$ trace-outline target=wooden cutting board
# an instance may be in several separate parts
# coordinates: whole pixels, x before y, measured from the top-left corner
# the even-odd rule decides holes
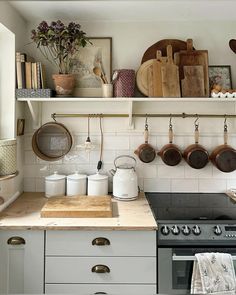
[[[137,72],[136,79],[136,83],[138,88],[140,92],[146,96],[149,96],[149,93],[153,93],[154,94],[150,96],[156,96],[153,91],[154,91],[154,85],[152,91],[150,88],[150,83],[153,85],[154,81],[151,81],[149,82],[150,77],[153,77],[154,70],[153,69],[153,62],[156,63],[158,57],[159,62],[164,63],[167,61],[167,57],[162,57],[160,53],[161,52],[156,52],[156,56],[157,58],[149,60],[142,64],[139,68]],[[157,71],[155,67],[155,79],[159,79],[159,81],[157,83],[158,86],[160,79],[157,76],[158,71]],[[152,67],[152,69],[150,72],[149,68]],[[157,85],[155,89],[157,89]]]
[[[161,51],[157,51],[156,55],[156,59],[153,59],[152,65],[153,73],[153,79],[152,83],[153,89],[153,97],[163,97],[162,84],[162,80],[161,71],[162,65],[166,63],[166,62],[163,61],[162,56],[162,55]]]
[[[162,89],[163,97],[181,97],[180,88],[179,75],[179,71],[178,66],[175,65],[173,61],[172,54],[172,46],[168,44],[167,49],[167,63],[161,65],[161,73]]]
[[[184,76],[185,78],[181,80],[181,83],[182,97],[203,97],[205,96],[204,77],[204,71],[203,66],[184,66],[183,68],[184,72]]]
[[[76,218],[80,217],[85,218],[110,217],[112,217],[112,204],[110,196],[76,196],[74,197],[55,197],[49,198],[47,202],[44,206],[41,211],[41,217],[48,218]]]
[[[204,95],[205,97],[209,97],[209,84],[208,63],[208,51],[206,50],[193,50],[193,40],[188,38],[187,43],[187,50],[183,51],[180,51],[174,54],[174,60],[175,64],[179,66],[179,75],[181,80],[184,79],[184,66],[199,66],[197,65],[203,66],[204,74],[204,90],[205,88]]]
[[[164,39],[157,42],[148,48],[143,55],[141,63],[143,63],[149,60],[154,59],[155,59],[157,50],[159,50],[162,52],[162,56],[167,56],[167,52],[166,49],[168,45],[171,45],[172,47],[173,53],[178,52],[181,50],[187,50],[187,42],[181,40],[175,39]]]

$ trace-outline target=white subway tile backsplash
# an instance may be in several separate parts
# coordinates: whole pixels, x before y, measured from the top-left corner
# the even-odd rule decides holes
[[[182,165],[172,166],[162,165],[158,165],[157,172],[158,170],[158,174],[157,174],[159,178],[184,178],[184,166]]]
[[[144,143],[144,134],[143,136],[144,123],[144,119],[137,119],[134,130],[127,130],[127,126],[128,120],[119,125],[120,120],[116,119],[114,125],[112,120],[106,120],[104,134],[103,157],[103,167],[101,173],[105,173],[109,175],[109,170],[114,167],[114,160],[117,156],[124,155],[132,155],[136,160],[136,170],[138,175],[140,188],[145,191],[154,192],[223,192],[229,188],[236,188],[236,171],[231,173],[225,173],[221,172],[210,163],[204,169],[193,169],[183,160],[179,165],[173,167],[165,165],[158,155],[153,162],[146,164],[140,161],[134,152],[140,145]],[[77,170],[81,173],[89,175],[96,173],[100,152],[100,134],[96,119],[93,121],[90,136],[94,148],[90,153],[86,153],[79,145],[83,145],[87,137],[87,121],[84,120],[82,131],[78,132],[77,125],[73,123],[73,136],[74,144],[71,151],[64,158],[54,162],[50,162],[39,159],[32,150],[31,143],[33,133],[27,133],[24,137],[24,186],[25,191],[33,190],[38,191],[44,190],[44,177],[51,174],[56,171],[67,175],[73,173]],[[168,141],[168,119],[162,119],[150,118],[150,131],[149,142],[158,152]],[[200,142],[210,152],[217,146],[223,143],[222,129],[217,130],[213,123],[205,120],[201,120],[201,133]],[[182,151],[189,145],[194,143],[193,128],[183,125],[182,119],[176,119],[174,122],[174,143],[177,144]],[[230,138],[231,145],[236,142],[236,135],[231,133]],[[193,124],[192,120],[185,120],[186,124]],[[111,175],[108,182],[112,181]]]
[[[227,181],[224,179],[199,179],[199,191],[204,193],[209,192],[209,193],[212,192],[212,193],[217,192],[225,192],[227,187]]]
[[[198,180],[196,179],[172,179],[171,182],[171,192],[198,192]]]
[[[145,179],[144,177],[144,191],[147,192],[169,192],[171,188],[171,180],[169,179],[157,179],[159,178],[153,179]]]
[[[195,169],[191,167],[186,163],[185,166],[185,178],[212,178],[212,165],[210,164],[201,169]]]
[[[35,178],[31,177],[24,177],[24,191],[27,192],[32,192],[36,191]]]

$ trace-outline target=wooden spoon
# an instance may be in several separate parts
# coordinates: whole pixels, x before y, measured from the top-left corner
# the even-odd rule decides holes
[[[103,76],[101,69],[98,67],[94,67],[93,70],[94,74],[99,77],[100,77],[100,78],[102,81],[102,83],[106,84],[106,82]]]

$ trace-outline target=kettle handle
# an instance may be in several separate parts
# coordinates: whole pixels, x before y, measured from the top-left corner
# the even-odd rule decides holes
[[[121,158],[132,158],[130,159],[134,160],[135,164],[134,165],[134,169],[136,167],[136,163],[137,163],[136,159],[132,156],[128,155],[123,155],[116,157],[114,161],[114,165],[116,169],[117,168],[116,161]]]

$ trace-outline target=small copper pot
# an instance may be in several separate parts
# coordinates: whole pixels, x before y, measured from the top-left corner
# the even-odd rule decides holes
[[[137,150],[134,151],[134,153],[138,156],[141,161],[145,163],[149,163],[153,161],[154,160],[156,156],[156,152],[154,148],[148,143],[148,130],[147,117],[146,119],[144,135],[145,139],[145,143],[139,146]]]
[[[172,125],[170,122],[169,129],[169,144],[167,144],[164,146],[162,148],[158,153],[164,163],[169,166],[175,166],[179,164],[181,162],[182,158],[182,154],[178,147],[174,144],[173,143],[173,132]]]
[[[183,155],[183,156],[185,160],[189,165],[191,167],[195,169],[200,169],[205,167],[209,161],[209,154],[207,150],[197,142],[199,142],[199,133],[198,126],[199,125],[195,124],[195,131],[194,135],[195,139],[195,144],[193,144],[187,147],[184,152]]]
[[[214,166],[216,166],[220,171],[225,172],[233,172],[236,168],[236,150],[229,145],[227,144],[228,138],[228,132],[226,122],[224,125],[224,144],[221,145],[216,147],[211,154],[210,158]]]

